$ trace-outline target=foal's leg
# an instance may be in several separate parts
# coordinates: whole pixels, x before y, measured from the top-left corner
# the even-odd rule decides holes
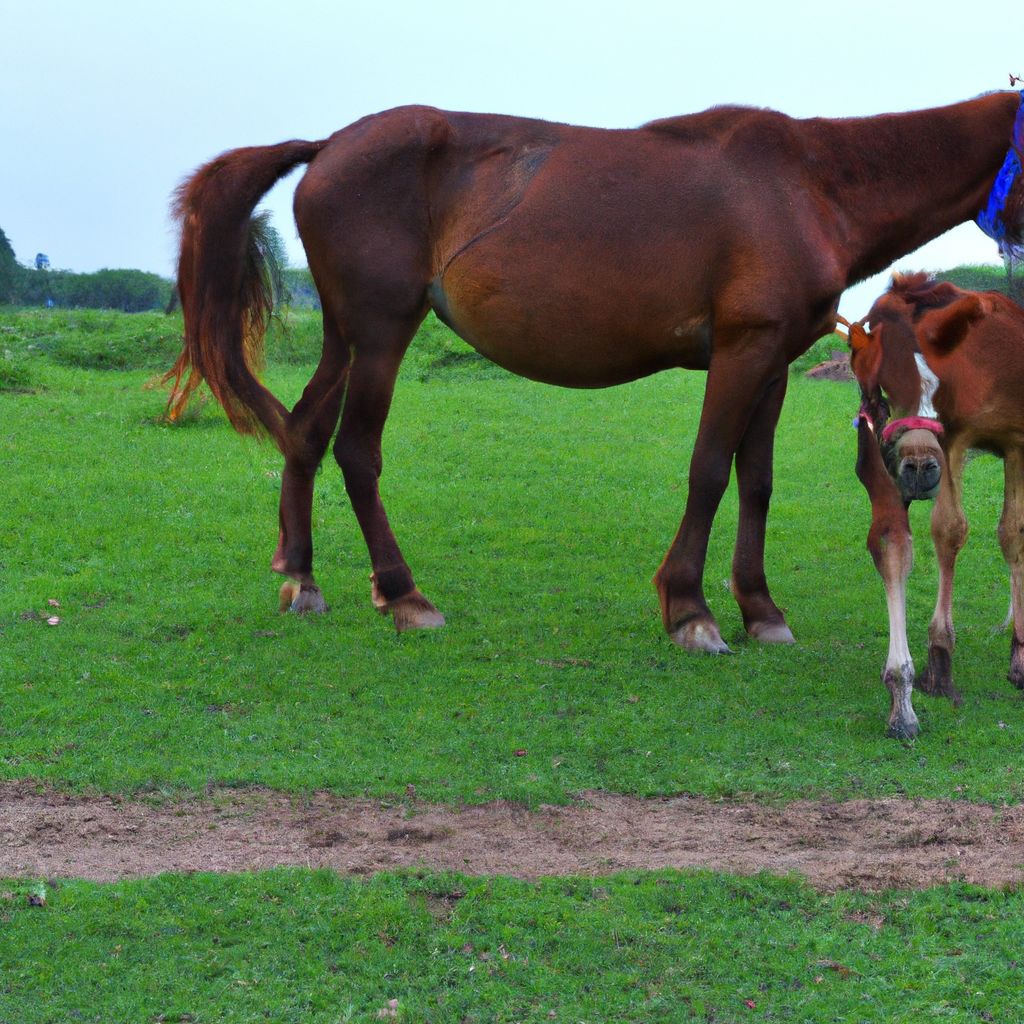
[[[413,321],[384,319],[364,320],[352,334],[355,353],[334,453],[343,472],[346,488],[369,551],[372,568],[372,600],[382,614],[392,613],[397,631],[419,628],[436,628],[444,625],[444,618],[430,602],[416,589],[411,572],[402,555],[380,499],[378,482],[382,469],[381,440],[400,362],[422,317],[422,313]]]
[[[881,678],[892,698],[886,735],[901,739],[909,739],[918,734],[919,726],[911,700],[913,689],[913,662],[906,636],[906,581],[913,563],[913,540],[910,535],[910,525],[903,502],[896,495],[896,500],[876,509],[872,501],[871,527],[867,536],[867,545],[886,590],[886,605],[889,611],[889,651]]]
[[[857,474],[868,494],[871,504],[871,522],[868,533],[867,546],[884,586],[889,620],[889,650],[880,677],[892,697],[886,735],[900,739],[912,738],[918,734],[919,725],[912,703],[914,668],[906,631],[906,582],[912,567],[913,551],[907,506],[884,465],[874,433],[862,421],[858,428]]]
[[[1010,664],[1008,680],[1019,689],[1024,689],[1024,450],[1012,449],[1006,452],[1004,458],[1004,506],[998,530],[1001,547],[1010,571],[1011,589],[1011,612],[1013,624]]]
[[[759,403],[736,453],[736,470],[739,495],[739,522],[732,571],[732,591],[742,613],[745,628],[750,636],[763,642],[793,643],[794,639],[782,613],[770,596],[764,571],[764,556],[767,515],[772,491],[774,435],[787,388],[787,375],[783,374],[775,380]]]
[[[779,386],[777,378],[787,372],[784,365],[778,367],[774,353],[781,348],[776,332],[749,331],[743,339],[723,337],[712,358],[697,437],[691,459],[686,507],[681,526],[654,580],[661,601],[664,626],[674,642],[687,649],[723,654],[729,650],[705,601],[702,583],[710,529],[728,481],[733,457],[744,438],[755,411],[771,389]],[[745,580],[764,575],[755,553],[752,566],[744,569]],[[767,503],[762,500],[760,514],[767,511]]]
[[[326,611],[326,606],[321,591],[314,581],[312,570],[311,510],[315,475],[337,423],[348,371],[349,352],[326,310],[324,316],[324,346],[320,363],[287,421],[285,455],[279,511],[279,540],[271,565],[274,571],[290,577],[296,582],[284,584],[281,589],[281,610],[290,610],[300,613]]]
[[[915,682],[916,687],[929,694],[950,697],[956,706],[961,703],[961,697],[952,681],[952,655],[955,645],[955,633],[952,620],[952,591],[956,558],[967,540],[968,525],[962,509],[962,479],[967,448],[958,437],[953,437],[947,444],[945,470],[942,475],[939,493],[935,500],[931,522],[931,530],[939,568],[939,584],[936,606],[929,627],[928,665]]]

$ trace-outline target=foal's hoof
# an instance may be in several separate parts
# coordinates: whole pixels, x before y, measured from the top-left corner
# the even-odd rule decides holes
[[[931,696],[946,697],[958,708],[962,703],[962,697],[953,681],[951,655],[947,649],[932,645],[928,649],[928,665],[914,680],[914,688]]]
[[[904,717],[892,720],[888,724],[886,732],[887,737],[899,740],[907,740],[915,738],[919,733],[919,723],[915,715],[914,717]]]
[[[1010,683],[1019,690],[1024,690],[1024,645],[1017,641],[1015,634],[1011,643],[1011,650],[1010,667],[1007,678]]]
[[[279,608],[282,613],[289,611],[298,614],[314,613],[319,614],[326,612],[327,607],[320,589],[315,585],[310,585],[303,587],[295,581],[287,581],[280,587],[279,598]]]
[[[694,618],[682,624],[669,633],[671,640],[679,646],[687,650],[712,654],[731,654],[732,652],[721,636],[717,626],[713,621],[699,618]]]
[[[786,622],[776,622],[752,623],[747,630],[751,638],[761,643],[772,644],[795,644],[795,639]]]

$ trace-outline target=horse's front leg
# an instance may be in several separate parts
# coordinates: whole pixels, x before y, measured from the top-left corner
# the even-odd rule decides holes
[[[955,632],[952,619],[952,591],[956,560],[968,537],[968,525],[962,509],[962,479],[967,447],[957,438],[948,438],[946,444],[946,464],[932,514],[931,529],[939,571],[939,584],[935,609],[929,627],[928,665],[915,681],[915,686],[927,694],[949,697],[955,705],[961,704],[961,697],[952,680],[952,656],[955,645]]]
[[[766,526],[773,483],[773,452],[775,432],[787,388],[787,373],[782,373],[771,383],[757,407],[736,453],[736,469],[739,498],[739,522],[732,569],[731,589],[741,611],[745,628],[752,638],[769,643],[793,643],[793,634],[769,592],[764,570]]]
[[[279,510],[279,540],[270,566],[274,571],[290,577],[280,590],[280,610],[300,613],[327,611],[325,601],[313,577],[312,506],[315,475],[338,421],[348,370],[348,352],[336,332],[331,331],[325,317],[325,337],[324,354],[316,371],[289,417]]]
[[[862,416],[858,429],[857,475],[867,492],[871,503],[871,522],[868,533],[867,546],[885,589],[889,623],[889,649],[880,677],[892,697],[886,735],[900,739],[912,738],[918,734],[919,724],[912,705],[914,667],[906,632],[906,582],[912,567],[913,551],[907,506],[884,465],[875,434]]]
[[[1006,452],[1004,458],[1004,506],[998,529],[1000,544],[1010,572],[1011,590],[1011,604],[1010,613],[1013,629],[1008,680],[1019,689],[1024,689],[1024,451],[1014,449]]]
[[[785,363],[778,356],[782,345],[775,331],[748,331],[728,336],[723,332],[716,336],[716,346],[709,371],[702,413],[690,466],[686,508],[679,530],[654,579],[660,598],[664,626],[674,642],[686,649],[714,653],[729,653],[729,649],[704,598],[703,575],[711,526],[729,479],[733,459],[760,404],[773,389],[785,390],[778,379],[786,373]],[[746,581],[763,574],[763,566],[753,565],[742,573]],[[760,502],[766,513],[767,502]]]

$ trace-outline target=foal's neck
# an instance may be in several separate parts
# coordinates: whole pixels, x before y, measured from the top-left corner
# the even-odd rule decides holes
[[[1013,92],[1000,92],[945,107],[907,113],[853,119],[806,122],[815,126],[814,139],[826,148],[818,164],[824,187],[838,217],[837,238],[849,264],[848,285],[879,271],[951,228],[975,217],[984,204],[1008,148],[1020,94]]]

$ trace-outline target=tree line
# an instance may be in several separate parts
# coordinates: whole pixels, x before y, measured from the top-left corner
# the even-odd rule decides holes
[[[66,270],[35,269],[19,264],[6,234],[0,227],[0,305],[51,306],[62,308],[97,308],[136,312],[155,310],[170,310],[176,307],[175,285],[172,281],[153,273],[128,269],[106,269],[91,273],[77,273]],[[267,233],[272,250],[271,256],[277,269],[275,275],[275,296],[278,303],[301,309],[320,309],[319,297],[308,269],[286,267],[284,256],[284,247],[274,229],[267,224]]]
[[[167,308],[173,289],[172,282],[156,274],[132,269],[105,269],[90,273],[76,273],[71,271],[28,268],[18,263],[8,238],[0,227],[0,304],[70,308],[99,308],[135,312]]]

